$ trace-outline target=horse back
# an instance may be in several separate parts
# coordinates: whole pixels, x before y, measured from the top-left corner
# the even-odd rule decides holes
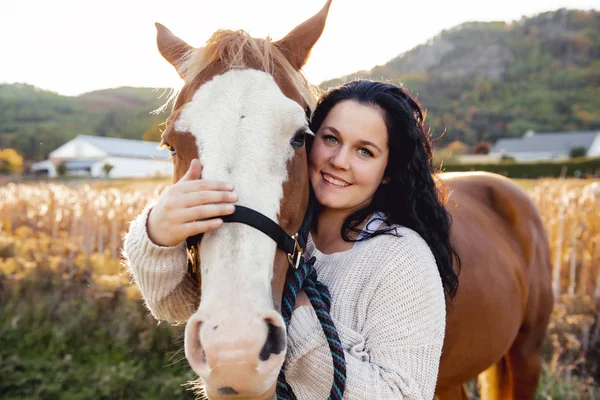
[[[468,236],[465,231],[473,232],[475,227],[478,234],[483,232],[486,236],[475,242],[485,241],[487,245],[493,247],[501,241],[507,240],[512,243],[524,262],[520,267],[528,281],[537,276],[546,281],[551,275],[548,237],[539,210],[527,193],[511,180],[500,175],[482,172],[441,174],[441,178],[450,194],[448,204],[450,214],[456,221],[453,232],[456,236],[457,241],[456,245],[460,248],[473,247],[473,242],[465,243],[460,239]],[[479,225],[471,219],[478,214],[487,216]],[[496,226],[489,224],[492,220]]]

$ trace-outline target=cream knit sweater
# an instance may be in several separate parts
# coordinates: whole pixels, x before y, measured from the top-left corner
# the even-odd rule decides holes
[[[416,232],[404,227],[396,227],[400,237],[382,235],[356,244],[349,250],[331,254],[323,254],[317,249],[309,236],[307,255],[317,257],[316,267],[319,279],[328,286],[332,297],[331,312],[346,353],[347,373],[346,399],[433,399],[445,329],[446,308],[443,287],[434,258],[427,244]],[[124,254],[135,281],[139,286],[147,306],[156,319],[177,322],[185,321],[197,308],[199,301],[197,288],[187,274],[185,243],[170,248],[157,246],[149,239],[145,229],[149,206],[132,223],[125,241]],[[313,308],[309,306],[301,306],[293,312],[288,332],[288,351],[285,364],[286,377],[299,400],[327,399],[332,384],[333,370],[330,351]]]

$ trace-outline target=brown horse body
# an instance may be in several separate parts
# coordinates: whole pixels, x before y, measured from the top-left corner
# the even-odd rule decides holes
[[[466,398],[462,384],[480,375],[481,398],[499,398],[530,399],[534,397],[541,369],[540,349],[553,306],[550,254],[546,232],[538,211],[529,197],[515,183],[501,176],[485,173],[465,173],[461,174],[442,174],[442,180],[450,193],[447,206],[453,218],[452,238],[462,262],[458,293],[448,310],[446,336],[441,359],[437,391],[439,399]]]

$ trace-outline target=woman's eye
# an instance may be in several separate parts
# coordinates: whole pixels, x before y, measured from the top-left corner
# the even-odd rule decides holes
[[[359,149],[359,154],[362,156],[368,157],[372,157],[373,155],[374,154],[370,151],[364,148],[360,148],[362,149]]]
[[[337,144],[338,141],[336,140],[338,139],[333,136],[328,135],[324,136],[324,141],[331,144]]]

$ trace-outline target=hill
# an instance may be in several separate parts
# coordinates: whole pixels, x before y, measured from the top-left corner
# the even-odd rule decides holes
[[[79,134],[95,135],[136,139],[142,139],[145,133],[156,131],[157,125],[166,118],[165,114],[157,115],[150,114],[167,100],[163,97],[159,99],[164,90],[126,87],[91,92],[75,97],[63,96],[56,93],[42,90],[26,84],[0,84],[0,147],[14,147],[29,160],[40,160],[46,158],[51,151]]]
[[[322,83],[323,88],[358,78],[380,79],[403,85],[416,96],[428,111],[427,119],[436,137],[442,136],[438,143],[445,144],[456,139],[472,144],[482,141],[494,141],[501,137],[521,136],[526,130],[545,131],[571,131],[600,129],[600,12],[562,9],[513,22],[468,22],[450,29],[381,66]],[[14,147],[29,160],[43,160],[50,151],[79,134],[158,140],[159,125],[167,115],[149,114],[165,102],[164,90],[128,87],[91,92],[75,97],[63,96],[23,84],[0,84],[0,147]],[[381,43],[387,43],[394,38],[380,38]]]
[[[436,137],[444,134],[440,141],[446,143],[458,139],[470,144],[482,141],[494,141],[501,137],[521,136],[526,130],[545,131],[587,130],[600,129],[600,12],[562,9],[509,23],[501,22],[469,22],[442,32],[427,42],[395,58],[386,64],[372,69],[322,83],[324,88],[359,78],[386,80],[403,85],[419,99],[428,112],[428,120]]]

